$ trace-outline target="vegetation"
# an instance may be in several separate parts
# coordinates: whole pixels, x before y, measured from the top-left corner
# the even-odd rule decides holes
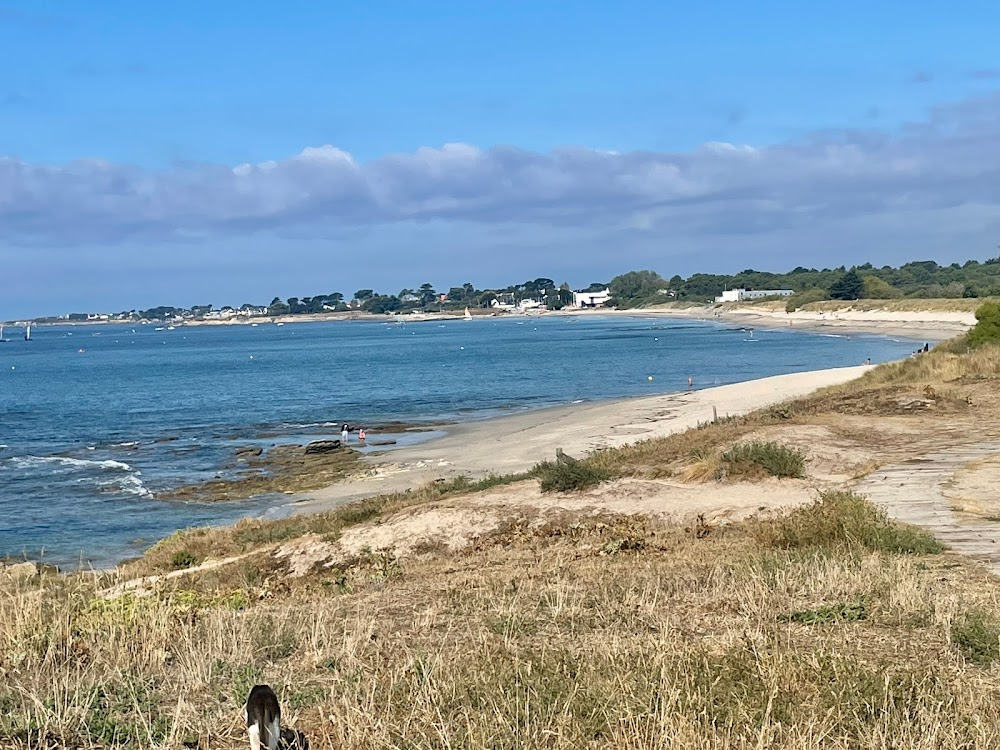
[[[986,345],[1000,345],[1000,302],[986,302],[976,312],[977,324],[968,332],[966,341],[969,347],[974,349]]]
[[[751,442],[735,445],[721,455],[717,478],[738,479],[752,479],[768,476],[780,478],[798,478],[805,475],[805,457],[802,451],[774,442]]]
[[[795,510],[777,519],[760,522],[750,531],[763,545],[787,550],[820,547],[859,547],[872,551],[899,554],[934,554],[942,552],[944,547],[926,531],[893,523],[883,511],[870,503],[864,498],[850,491],[824,491],[813,505]]]
[[[942,266],[934,261],[913,261],[897,268],[889,266],[876,267],[869,263],[849,268],[822,269],[798,267],[784,274],[747,269],[735,274],[694,274],[686,278],[676,274],[668,279],[651,270],[630,271],[614,277],[610,282],[595,282],[577,291],[601,291],[608,289],[612,297],[608,305],[631,309],[673,301],[701,304],[715,299],[725,288],[790,289],[796,294],[786,301],[790,310],[823,300],[970,299],[1000,296],[1000,257],[981,262],[976,260]],[[291,315],[357,311],[379,314],[418,311],[457,311],[466,308],[492,307],[496,302],[514,306],[528,299],[556,310],[572,303],[572,290],[568,283],[557,284],[553,279],[541,277],[506,286],[481,289],[469,282],[438,291],[430,282],[392,294],[368,289],[358,289],[350,299],[338,291],[309,297],[274,298],[268,306],[245,303],[238,308],[228,306],[218,309],[209,304],[184,308],[165,306],[118,312],[111,317],[118,320],[200,318],[220,315]],[[87,320],[88,314],[75,313],[69,316],[71,320]]]
[[[542,462],[535,467],[532,473],[539,481],[542,492],[568,492],[582,490],[612,479],[613,475],[610,471],[589,461],[584,460],[566,463],[560,462]]]
[[[239,711],[252,684],[267,680],[281,696],[285,721],[308,734],[312,747],[409,747],[638,748],[651,746],[821,748],[834,736],[845,746],[927,747],[994,747],[1000,721],[995,676],[981,667],[994,657],[996,610],[987,582],[974,568],[929,554],[905,555],[844,547],[837,530],[851,526],[853,518],[826,525],[834,534],[824,555],[779,549],[759,540],[759,520],[697,535],[676,526],[639,518],[583,518],[531,526],[518,523],[462,552],[433,551],[408,560],[372,553],[351,566],[292,578],[256,559],[244,564],[239,581],[203,575],[156,586],[148,594],[100,595],[108,581],[98,576],[2,585],[0,732],[6,747],[236,747],[246,742]]]
[[[950,639],[967,659],[981,666],[987,666],[1000,658],[1000,622],[995,615],[980,609],[974,609],[952,622]]]

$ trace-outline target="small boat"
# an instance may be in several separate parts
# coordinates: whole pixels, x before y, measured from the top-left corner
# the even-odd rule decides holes
[[[464,315],[464,319],[468,321],[472,320],[472,316],[471,315],[468,307],[466,307],[465,310]]]
[[[7,343],[9,340],[3,337],[4,326],[0,323],[0,343]]]
[[[25,331],[24,338],[25,341],[30,341],[31,339],[31,326],[32,325],[28,324]]]
[[[169,326],[167,326],[166,330],[175,330],[175,326],[171,325]]]
[[[165,330],[164,327],[160,326],[161,327],[156,327],[155,326],[154,331],[161,331]]]
[[[277,324],[276,322],[276,326],[280,327],[286,325],[282,322],[278,322]]]

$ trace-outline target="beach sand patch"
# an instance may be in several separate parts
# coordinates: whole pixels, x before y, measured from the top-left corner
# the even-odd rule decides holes
[[[806,473],[811,478],[826,482],[836,483],[848,481],[873,464],[876,454],[871,442],[854,439],[825,425],[783,425],[759,429],[741,438],[738,443],[761,442],[776,442],[802,452],[806,458]]]
[[[545,514],[571,512],[595,515],[612,514],[625,516],[644,515],[682,524],[689,523],[701,515],[710,523],[739,520],[762,510],[774,510],[793,507],[811,502],[815,495],[809,483],[799,480],[772,480],[751,484],[747,483],[699,485],[684,484],[667,480],[626,478],[602,484],[587,491],[576,493],[542,493],[535,482],[523,482],[472,496],[467,499],[472,505],[539,511]]]
[[[943,494],[952,504],[956,510],[988,516],[1000,516],[1000,494],[997,490],[1000,485],[1000,452],[982,459],[965,464],[944,485]]]

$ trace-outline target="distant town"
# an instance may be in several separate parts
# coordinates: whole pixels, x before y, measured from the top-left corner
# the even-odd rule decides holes
[[[943,266],[933,261],[914,261],[898,267],[863,265],[847,268],[819,269],[799,267],[782,274],[749,269],[733,275],[695,274],[687,278],[676,275],[668,279],[651,270],[632,271],[616,276],[610,281],[572,290],[568,283],[557,284],[553,279],[541,277],[499,289],[477,289],[472,282],[438,291],[430,282],[392,294],[379,293],[372,289],[358,289],[350,297],[339,292],[283,299],[275,296],[269,304],[167,306],[111,312],[75,312],[23,321],[14,324],[116,322],[182,324],[196,322],[245,322],[289,316],[330,316],[348,314],[397,315],[462,314],[465,309],[498,314],[543,310],[609,307],[629,309],[673,302],[699,304],[751,302],[770,299],[786,299],[790,308],[828,299],[967,298],[1000,296],[1000,257],[981,261],[975,260]]]

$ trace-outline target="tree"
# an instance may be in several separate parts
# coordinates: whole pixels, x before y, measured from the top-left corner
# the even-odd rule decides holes
[[[855,269],[851,269],[843,274],[830,288],[829,292],[832,299],[847,300],[856,300],[861,298],[864,293],[864,282],[858,273]]]
[[[868,275],[863,278],[863,297],[866,299],[891,299],[900,297],[901,295],[897,289],[881,278],[872,275]]]
[[[612,279],[609,289],[612,298],[621,304],[640,301],[653,296],[662,288],[666,286],[666,282],[654,271],[645,270],[643,271],[632,271],[618,276]]]
[[[273,316],[283,315],[289,313],[289,308],[279,297],[275,297],[272,301],[268,308],[269,314]]]
[[[968,335],[968,343],[971,348],[975,348],[989,344],[995,345],[1000,343],[1000,302],[987,302],[980,306],[975,313],[977,323]]]
[[[421,304],[425,306],[433,303],[437,299],[437,294],[430,283],[423,283],[419,289],[419,292],[421,300]]]
[[[371,289],[361,289],[355,292],[354,298],[362,302],[373,297],[375,292]]]
[[[562,306],[570,305],[573,301],[573,294],[567,282],[563,282],[560,286],[558,292],[558,296]]]

